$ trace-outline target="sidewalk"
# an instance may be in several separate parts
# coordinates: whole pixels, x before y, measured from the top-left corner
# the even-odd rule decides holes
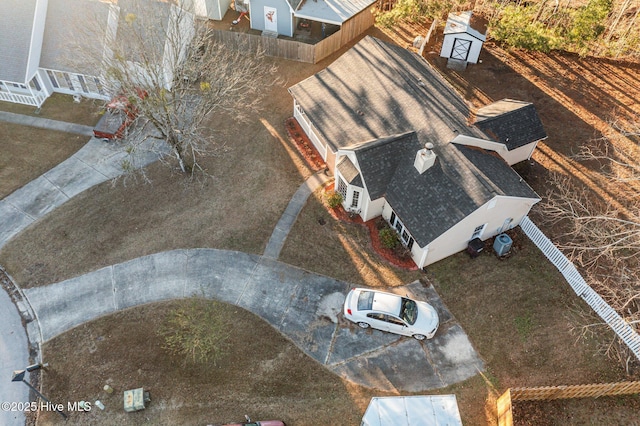
[[[309,196],[318,188],[325,184],[331,179],[324,171],[320,171],[310,177],[301,185],[293,196],[277,224],[268,242],[263,254],[266,258],[278,259],[287,237],[300,212],[304,206]]]
[[[93,127],[43,118],[19,114],[8,112],[0,111],[0,121],[10,122],[16,124],[47,129],[77,134],[90,137],[93,137]]]

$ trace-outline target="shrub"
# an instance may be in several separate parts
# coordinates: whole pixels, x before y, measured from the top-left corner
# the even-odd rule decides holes
[[[211,362],[215,365],[216,361],[222,357],[226,350],[226,342],[228,338],[228,327],[216,308],[216,303],[194,297],[185,301],[178,307],[171,310],[167,315],[164,322],[159,328],[158,333],[164,340],[163,348],[173,355],[183,358],[185,363],[190,362],[194,364],[203,364]]]
[[[408,247],[403,244],[397,244],[395,248],[394,247],[394,252],[397,257],[402,260],[405,260],[411,258],[411,251]]]
[[[343,198],[341,194],[335,191],[331,191],[333,192],[328,193],[326,197],[327,198],[327,202],[330,208],[336,208],[342,204],[343,200]]]
[[[392,229],[387,227],[379,231],[379,236],[381,244],[384,248],[393,249],[399,244],[399,240],[396,232]]]
[[[579,45],[583,45],[587,42],[595,40],[598,36],[604,32],[605,28],[604,22],[612,10],[612,4],[611,0],[590,0],[587,5],[579,8],[574,15],[572,25],[568,32],[568,38],[573,42]]]
[[[492,26],[491,34],[497,40],[502,41],[514,47],[522,48],[546,52],[558,47],[558,40],[553,30],[546,28],[543,23],[536,21],[532,21],[535,15],[535,9],[522,6],[510,5],[504,8],[498,20]]]

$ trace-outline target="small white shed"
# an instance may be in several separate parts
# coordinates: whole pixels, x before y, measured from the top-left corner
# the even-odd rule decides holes
[[[459,412],[455,395],[432,395],[426,396],[382,397],[373,397],[362,419],[361,426],[463,426]]]
[[[448,59],[449,64],[462,65],[464,70],[467,63],[477,63],[482,46],[486,39],[487,25],[487,21],[482,18],[473,15],[472,11],[466,11],[458,14],[450,13],[445,26],[443,43],[440,56]]]

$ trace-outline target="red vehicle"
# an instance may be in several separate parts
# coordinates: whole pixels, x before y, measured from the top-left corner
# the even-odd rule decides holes
[[[245,415],[246,422],[238,423],[227,424],[222,426],[286,426],[285,423],[279,420],[254,421],[251,420],[248,415]]]
[[[118,139],[122,138],[127,127],[135,120],[137,113],[135,106],[132,105],[128,97],[124,95],[118,95],[107,104],[105,113],[93,130],[94,136],[105,140]],[[144,91],[139,89],[138,96],[143,100],[148,94]]]

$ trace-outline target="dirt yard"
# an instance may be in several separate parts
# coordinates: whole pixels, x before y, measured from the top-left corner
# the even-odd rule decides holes
[[[73,199],[15,238],[0,253],[0,262],[23,287],[43,285],[149,253],[176,248],[213,247],[261,253],[274,226],[296,188],[311,173],[287,139],[283,121],[291,115],[292,101],[285,88],[325,67],[331,60],[314,65],[282,61],[281,69],[288,81],[268,96],[263,114],[249,127],[231,128],[224,154],[210,159],[206,164],[214,179],[188,186],[181,177],[156,164],[149,169],[152,186],[138,182],[102,184]],[[430,267],[428,278],[435,280],[437,289],[487,363],[487,373],[441,392],[456,392],[465,424],[494,424],[493,400],[508,387],[576,384],[629,379],[617,364],[597,354],[595,341],[578,341],[569,328],[577,323],[571,312],[588,312],[588,307],[573,304],[575,296],[534,248],[523,241],[521,256],[507,261],[518,264],[517,272],[487,256],[473,263],[461,254]],[[298,408],[309,402],[300,395],[315,396],[310,406],[330,423],[356,424],[370,393],[314,371],[309,373],[318,386],[311,390],[290,377],[308,381],[308,376],[277,371],[277,385],[265,371],[254,387],[246,376],[227,376],[235,385],[248,386],[233,399],[230,392],[211,390],[198,381],[203,397],[196,408],[214,411],[220,402],[220,418],[208,417],[189,406],[190,388],[179,375],[168,377],[160,367],[174,365],[164,357],[149,327],[161,317],[164,308],[154,306],[99,320],[52,340],[45,348],[45,356],[52,364],[52,377],[45,377],[45,391],[62,400],[82,395],[99,397],[103,381],[111,380],[121,388],[138,383],[144,375],[160,403],[151,422],[171,422],[165,414],[174,409],[189,423],[238,420],[246,413],[278,416],[293,400]],[[534,156],[534,162],[518,168],[537,193],[545,195],[550,170],[567,173],[591,186],[604,200],[615,202],[629,193],[612,193],[595,171],[571,158],[580,144],[603,132],[610,116],[640,114],[640,66],[554,53],[550,55],[508,51],[488,43],[481,57],[482,62],[461,73],[449,71],[435,53],[427,56],[476,107],[507,97],[534,102],[549,136]],[[400,284],[420,277],[420,273],[405,273],[385,264],[368,248],[365,232],[325,216],[319,196],[306,206],[283,252],[284,260],[315,271],[369,285]],[[583,424],[585,412],[596,420],[619,409],[621,425],[634,422],[640,406],[639,397],[625,397],[580,404],[575,402],[528,406],[528,413],[544,413],[552,424]],[[237,362],[275,365],[280,357],[293,357],[306,366],[294,348],[278,350],[271,343],[279,341],[265,330],[238,341],[265,344],[273,356],[244,359],[239,352]],[[378,37],[391,37],[404,47],[425,30],[407,27],[392,33],[374,29],[369,32]],[[291,424],[317,424],[310,412],[300,411]],[[216,379],[214,370],[206,372],[187,371],[189,380]],[[47,152],[34,152],[34,159],[46,160]],[[76,372],[93,370],[95,379]],[[138,423],[148,422],[143,414],[135,415]],[[244,328],[254,330],[262,326],[247,323]],[[271,397],[281,395],[279,407]]]

